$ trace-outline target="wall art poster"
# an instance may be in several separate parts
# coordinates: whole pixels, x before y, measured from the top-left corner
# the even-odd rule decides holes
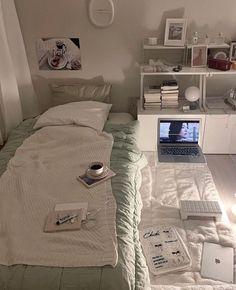
[[[36,41],[36,51],[39,68],[41,70],[81,70],[82,66],[81,65],[80,38],[41,38]]]

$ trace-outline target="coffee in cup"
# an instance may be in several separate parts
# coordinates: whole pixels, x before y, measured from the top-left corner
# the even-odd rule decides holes
[[[104,166],[102,162],[93,162],[89,164],[89,169],[88,167],[90,175],[95,176],[95,177],[101,175],[104,171]]]

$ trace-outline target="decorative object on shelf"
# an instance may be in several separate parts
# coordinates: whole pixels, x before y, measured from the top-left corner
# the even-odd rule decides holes
[[[230,105],[233,110],[236,110],[236,90],[235,88],[231,88],[229,92],[229,94],[227,98],[225,99],[225,103]],[[236,210],[236,207],[235,208]]]
[[[231,68],[234,70],[236,70],[236,61],[231,61],[231,65],[232,63]]]
[[[194,86],[190,86],[192,87],[188,87],[185,91],[185,96],[186,100],[188,100],[190,104],[189,103],[190,110],[194,110],[198,107],[196,102],[200,99],[201,93],[199,88]]]
[[[90,20],[95,27],[105,28],[109,26],[113,23],[114,19],[114,4],[112,0],[90,0],[89,2],[88,11]]]
[[[166,65],[162,60],[158,59],[149,59],[149,66],[152,66],[153,68],[153,72],[168,72],[169,70],[169,66]]]
[[[210,39],[207,33],[205,36],[204,42],[206,45],[210,44]]]
[[[148,37],[147,41],[148,45],[157,45],[157,41],[158,41],[157,37]]]
[[[205,67],[207,64],[207,45],[193,45],[192,47],[191,64],[192,67]]]
[[[173,68],[173,70],[174,72],[178,72],[182,70],[182,65],[177,65],[177,66]]]
[[[229,57],[230,61],[236,60],[236,43],[234,40],[232,43],[231,41],[230,50]]]
[[[209,58],[208,61],[208,67],[211,68],[224,71],[230,70],[231,66],[231,62],[227,60],[219,59]]]
[[[166,18],[165,36],[164,41],[164,45],[175,46],[184,46],[185,42],[186,34],[187,21],[188,20],[179,18],[175,19],[169,19],[171,18],[167,19]]]
[[[226,52],[222,51],[218,51],[216,52],[211,56],[215,59],[227,59],[227,55]]]
[[[198,43],[198,32],[194,32],[192,40],[192,44],[195,45]]]
[[[220,44],[218,45],[224,44],[224,37],[222,32],[221,31],[218,35],[218,37],[216,39],[216,44]]]

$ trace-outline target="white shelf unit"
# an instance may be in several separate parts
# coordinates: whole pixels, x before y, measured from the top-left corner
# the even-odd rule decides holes
[[[141,110],[143,109],[143,105],[144,83],[144,78],[150,76],[182,76],[186,75],[187,76],[191,75],[199,76],[199,88],[201,93],[199,101],[199,108],[204,111],[207,111],[206,100],[206,94],[207,78],[216,75],[229,75],[236,74],[236,70],[231,69],[227,71],[222,71],[213,69],[206,67],[199,68],[187,66],[183,66],[181,71],[175,73],[173,70],[174,67],[169,67],[169,71],[162,72],[145,72],[145,65],[142,64],[140,74],[140,100]],[[193,46],[192,44],[187,44],[184,46],[175,46],[153,45],[148,45],[144,43],[143,46],[143,52],[145,55],[145,50],[184,50],[184,58],[187,58],[188,52]],[[206,46],[210,49],[214,48],[215,49],[229,49],[230,45],[226,43],[222,44],[211,43]]]
[[[205,85],[204,77],[206,74],[206,68],[199,68],[183,67],[181,71],[179,72],[170,71],[166,72],[145,72],[143,71],[143,67],[141,67],[140,80],[140,101],[141,109],[143,109],[143,103],[144,83],[144,78],[147,76],[171,76],[175,75],[178,76],[183,75],[181,76],[188,75],[195,75],[199,76],[199,87],[201,94],[201,96],[199,102],[199,107],[202,108],[203,108],[202,99],[203,101],[203,94],[206,94],[202,91],[204,90],[203,85]]]
[[[157,148],[157,126],[159,118],[194,119],[201,119],[201,129],[200,144],[204,154],[236,154],[236,111],[224,103],[223,99],[217,101],[222,102],[222,106],[208,106],[206,93],[207,85],[207,79],[213,76],[221,75],[225,77],[232,75],[236,75],[236,70],[223,71],[207,68],[209,67],[199,68],[195,68],[184,66],[180,72],[174,72],[171,66],[167,72],[145,72],[142,65],[140,73],[140,100],[138,103],[138,119],[140,123],[139,146],[142,151],[155,151]],[[199,109],[186,111],[183,112],[181,109],[143,109],[144,78],[151,76],[174,76],[180,76],[195,75],[199,77],[199,87],[201,92],[201,96],[199,102]],[[184,49],[185,53],[192,48],[192,44],[185,47],[169,47],[162,45],[153,46],[147,45],[143,45],[143,50],[158,49]],[[219,45],[211,44],[208,48],[229,48],[228,44]]]

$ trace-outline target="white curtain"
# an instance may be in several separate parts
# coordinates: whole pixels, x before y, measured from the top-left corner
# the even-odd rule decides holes
[[[6,138],[11,129],[17,126],[23,119],[34,116],[38,114],[38,107],[36,95],[33,88],[31,77],[26,55],[24,44],[18,19],[15,7],[14,0],[0,0],[0,69],[0,81],[1,85],[0,102],[0,144]]]

